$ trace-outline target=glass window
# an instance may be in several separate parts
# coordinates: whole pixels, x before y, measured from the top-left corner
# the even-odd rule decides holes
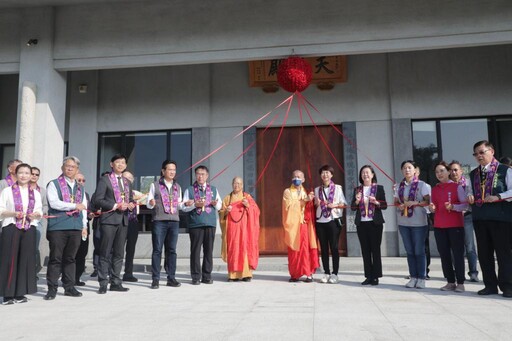
[[[512,118],[500,118],[496,120],[497,133],[496,154],[495,156],[499,159],[504,156],[512,157]]]
[[[435,174],[432,168],[439,158],[438,147],[437,134],[436,121],[420,121],[412,123],[413,135],[413,152],[414,160],[420,168],[420,178],[427,183],[435,183]]]
[[[7,166],[9,162],[9,161],[14,159],[15,151],[15,145],[1,145],[1,150],[0,150],[2,158],[1,163],[1,179],[4,179],[7,175]]]
[[[469,174],[470,170],[476,167],[477,163],[475,159],[472,155],[473,151],[472,150],[473,146],[477,141],[484,140],[488,140],[488,120],[484,118],[482,119],[452,120],[446,120],[440,121],[441,133],[442,156],[445,161],[449,163],[453,160],[459,161],[464,168],[465,174]]]
[[[128,161],[127,169],[133,173],[135,179],[134,188],[143,193],[148,193],[151,184],[160,176],[161,164],[166,159],[171,159],[176,161],[178,166],[177,180],[184,189],[191,184],[192,169],[184,172],[182,171],[190,167],[192,158],[191,131],[171,131],[151,132],[129,133],[112,133],[100,134],[99,139],[98,177],[102,172],[110,170],[110,160],[112,156],[118,153],[126,154]],[[139,230],[146,232],[151,231],[152,226],[151,217],[151,211],[141,206],[139,217]]]

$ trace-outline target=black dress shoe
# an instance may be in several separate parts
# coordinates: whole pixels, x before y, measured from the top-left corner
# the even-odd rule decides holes
[[[151,285],[150,288],[153,289],[158,289],[159,287],[159,281],[157,280],[153,280]]]
[[[489,295],[498,294],[498,290],[496,289],[494,289],[486,287],[485,288],[479,291],[478,290],[478,295]]]
[[[367,278],[360,284],[363,285],[370,285],[372,281],[371,279]]]
[[[99,294],[106,294],[107,290],[107,286],[100,286],[100,287],[97,292]]]
[[[297,282],[300,280],[295,278],[291,278],[290,277],[289,282]]]
[[[138,279],[132,275],[130,276],[128,276],[124,275],[123,277],[123,281],[126,282],[138,282]]]
[[[44,297],[44,300],[54,300],[56,296],[56,290],[50,289]]]
[[[378,278],[374,278],[376,279],[372,279],[370,284],[373,286],[375,286],[379,284],[379,282]]]
[[[98,275],[98,274],[97,270],[94,270],[90,275],[90,277],[97,277]]]
[[[247,282],[251,282],[252,278],[250,277],[244,277],[243,279],[242,277],[242,281]]]
[[[200,281],[198,280],[192,280],[192,285],[200,285]]]
[[[208,284],[213,284],[213,280],[211,279],[203,279],[202,278],[201,283]]]
[[[110,291],[125,292],[126,292],[130,289],[129,288],[123,287],[120,283],[119,285],[115,285],[111,284],[110,287]]]
[[[237,278],[233,278],[235,279],[230,278],[229,277],[228,282],[237,282],[240,280]]]
[[[86,283],[79,280],[77,280],[75,284],[77,286],[85,286]]]
[[[165,285],[172,287],[180,287],[181,285],[182,284],[175,279],[169,279],[168,281],[167,279],[167,284]]]
[[[505,291],[503,293],[503,297],[508,298],[512,298],[512,291],[510,290]]]
[[[75,288],[73,287],[65,291],[64,294],[65,296],[78,297],[82,297],[80,296],[84,295]]]

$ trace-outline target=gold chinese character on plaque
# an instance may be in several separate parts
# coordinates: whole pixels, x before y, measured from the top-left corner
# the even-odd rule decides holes
[[[333,88],[336,83],[342,83],[347,81],[347,77],[346,56],[321,56],[315,57],[304,58],[311,64],[312,70],[312,83],[317,85],[320,90],[329,90]],[[281,59],[274,59],[270,60],[249,61],[250,87],[261,87],[264,92],[276,92],[279,88],[277,80],[277,72]]]

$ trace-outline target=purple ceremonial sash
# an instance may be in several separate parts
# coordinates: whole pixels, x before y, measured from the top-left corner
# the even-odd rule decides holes
[[[203,209],[204,208],[207,213],[210,213],[211,211],[210,203],[212,198],[212,192],[209,183],[206,184],[205,195],[205,205],[202,209],[201,206],[197,208],[196,209],[197,214],[201,214]],[[199,191],[199,186],[197,182],[197,181],[193,183],[194,193],[194,200],[197,201],[201,199],[201,197]]]
[[[12,176],[11,174],[8,174],[5,179],[8,185],[8,186],[12,186],[15,182],[15,181]]]
[[[81,203],[82,201],[82,189],[78,182],[75,182],[76,186],[77,186],[77,190],[74,197],[73,194],[68,190],[70,189],[67,183],[63,174],[62,174],[57,178],[62,197],[62,201],[69,203]]]
[[[497,180],[496,176],[499,163],[494,157],[486,173],[486,177],[484,186],[485,188],[482,194],[481,173],[481,167],[478,167],[477,171],[474,177],[474,181],[473,185],[474,189],[475,203],[479,207],[483,205],[485,197],[490,196],[492,192],[492,188],[493,188]]]
[[[30,226],[31,219],[27,216],[33,212],[35,205],[35,201],[34,190],[28,187],[28,196],[29,200],[27,210],[24,214],[22,218],[15,218],[16,222],[16,227],[21,230],[22,228],[27,230]],[[20,188],[17,182],[11,186],[13,195],[13,199],[15,208],[15,212],[23,212],[23,204],[21,195]]]
[[[458,183],[465,191],[467,184],[467,180],[465,176],[463,174],[458,182]]]
[[[419,181],[416,177],[414,177],[411,183],[411,185],[407,201],[414,201],[416,196],[416,191],[418,187]],[[405,181],[406,183],[405,177],[400,183],[398,191],[399,198],[401,203],[405,203],[404,199],[404,195]],[[406,215],[406,217],[411,217],[413,214],[413,207],[409,206],[410,207],[406,207],[406,210],[402,211],[402,216]]]
[[[368,206],[367,208],[364,202],[364,187],[360,185],[359,189],[361,193],[361,199],[359,203],[359,207],[361,215],[361,217],[367,217],[373,219],[375,210],[375,204],[371,203],[368,200]],[[375,197],[376,195],[377,189],[377,185],[376,183],[372,183],[369,196]]]
[[[130,189],[129,188],[128,180],[125,178],[121,176],[123,183],[124,189],[122,194],[118,184],[118,180],[117,177],[113,171],[109,174],[109,179],[112,186],[115,198],[116,203],[128,202],[129,198]]]
[[[328,207],[327,206],[325,200],[324,187],[320,185],[319,190],[319,195],[320,203],[322,214],[322,216],[326,218],[330,216],[331,214],[332,209]],[[331,179],[329,186],[329,194],[327,204],[329,203],[333,203],[334,201],[335,185],[333,181]]]
[[[159,181],[159,185],[161,196],[162,201],[165,213],[170,214],[176,214],[177,210],[179,193],[178,194],[178,189],[177,182],[173,181],[172,189],[173,191],[172,198],[170,198],[170,194],[165,184],[163,176]],[[172,205],[171,203],[172,200]]]

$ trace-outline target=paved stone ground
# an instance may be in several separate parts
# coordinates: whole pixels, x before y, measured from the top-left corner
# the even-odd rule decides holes
[[[362,286],[362,260],[358,258],[341,258],[340,284],[304,283],[288,283],[287,260],[281,257],[260,259],[260,267],[251,283],[227,283],[226,268],[220,259],[216,259],[212,285],[191,286],[188,270],[188,259],[179,259],[177,279],[183,283],[180,288],[166,287],[163,279],[159,290],[150,290],[151,274],[145,271],[149,260],[136,260],[139,282],[126,284],[130,289],[128,293],[109,292],[105,295],[95,294],[99,284],[87,275],[83,276],[87,286],[78,289],[85,294],[80,298],[65,297],[61,287],[56,300],[48,302],[43,300],[46,289],[44,276],[38,281],[39,293],[29,296],[29,303],[0,307],[1,340],[180,340],[446,340],[510,340],[512,333],[512,299],[506,299],[499,295],[480,297],[475,292],[483,287],[482,283],[466,283],[466,292],[462,294],[441,292],[439,288],[444,285],[439,259],[432,259],[431,278],[425,290],[405,288],[407,269],[405,258],[384,258],[384,276],[377,287]]]

